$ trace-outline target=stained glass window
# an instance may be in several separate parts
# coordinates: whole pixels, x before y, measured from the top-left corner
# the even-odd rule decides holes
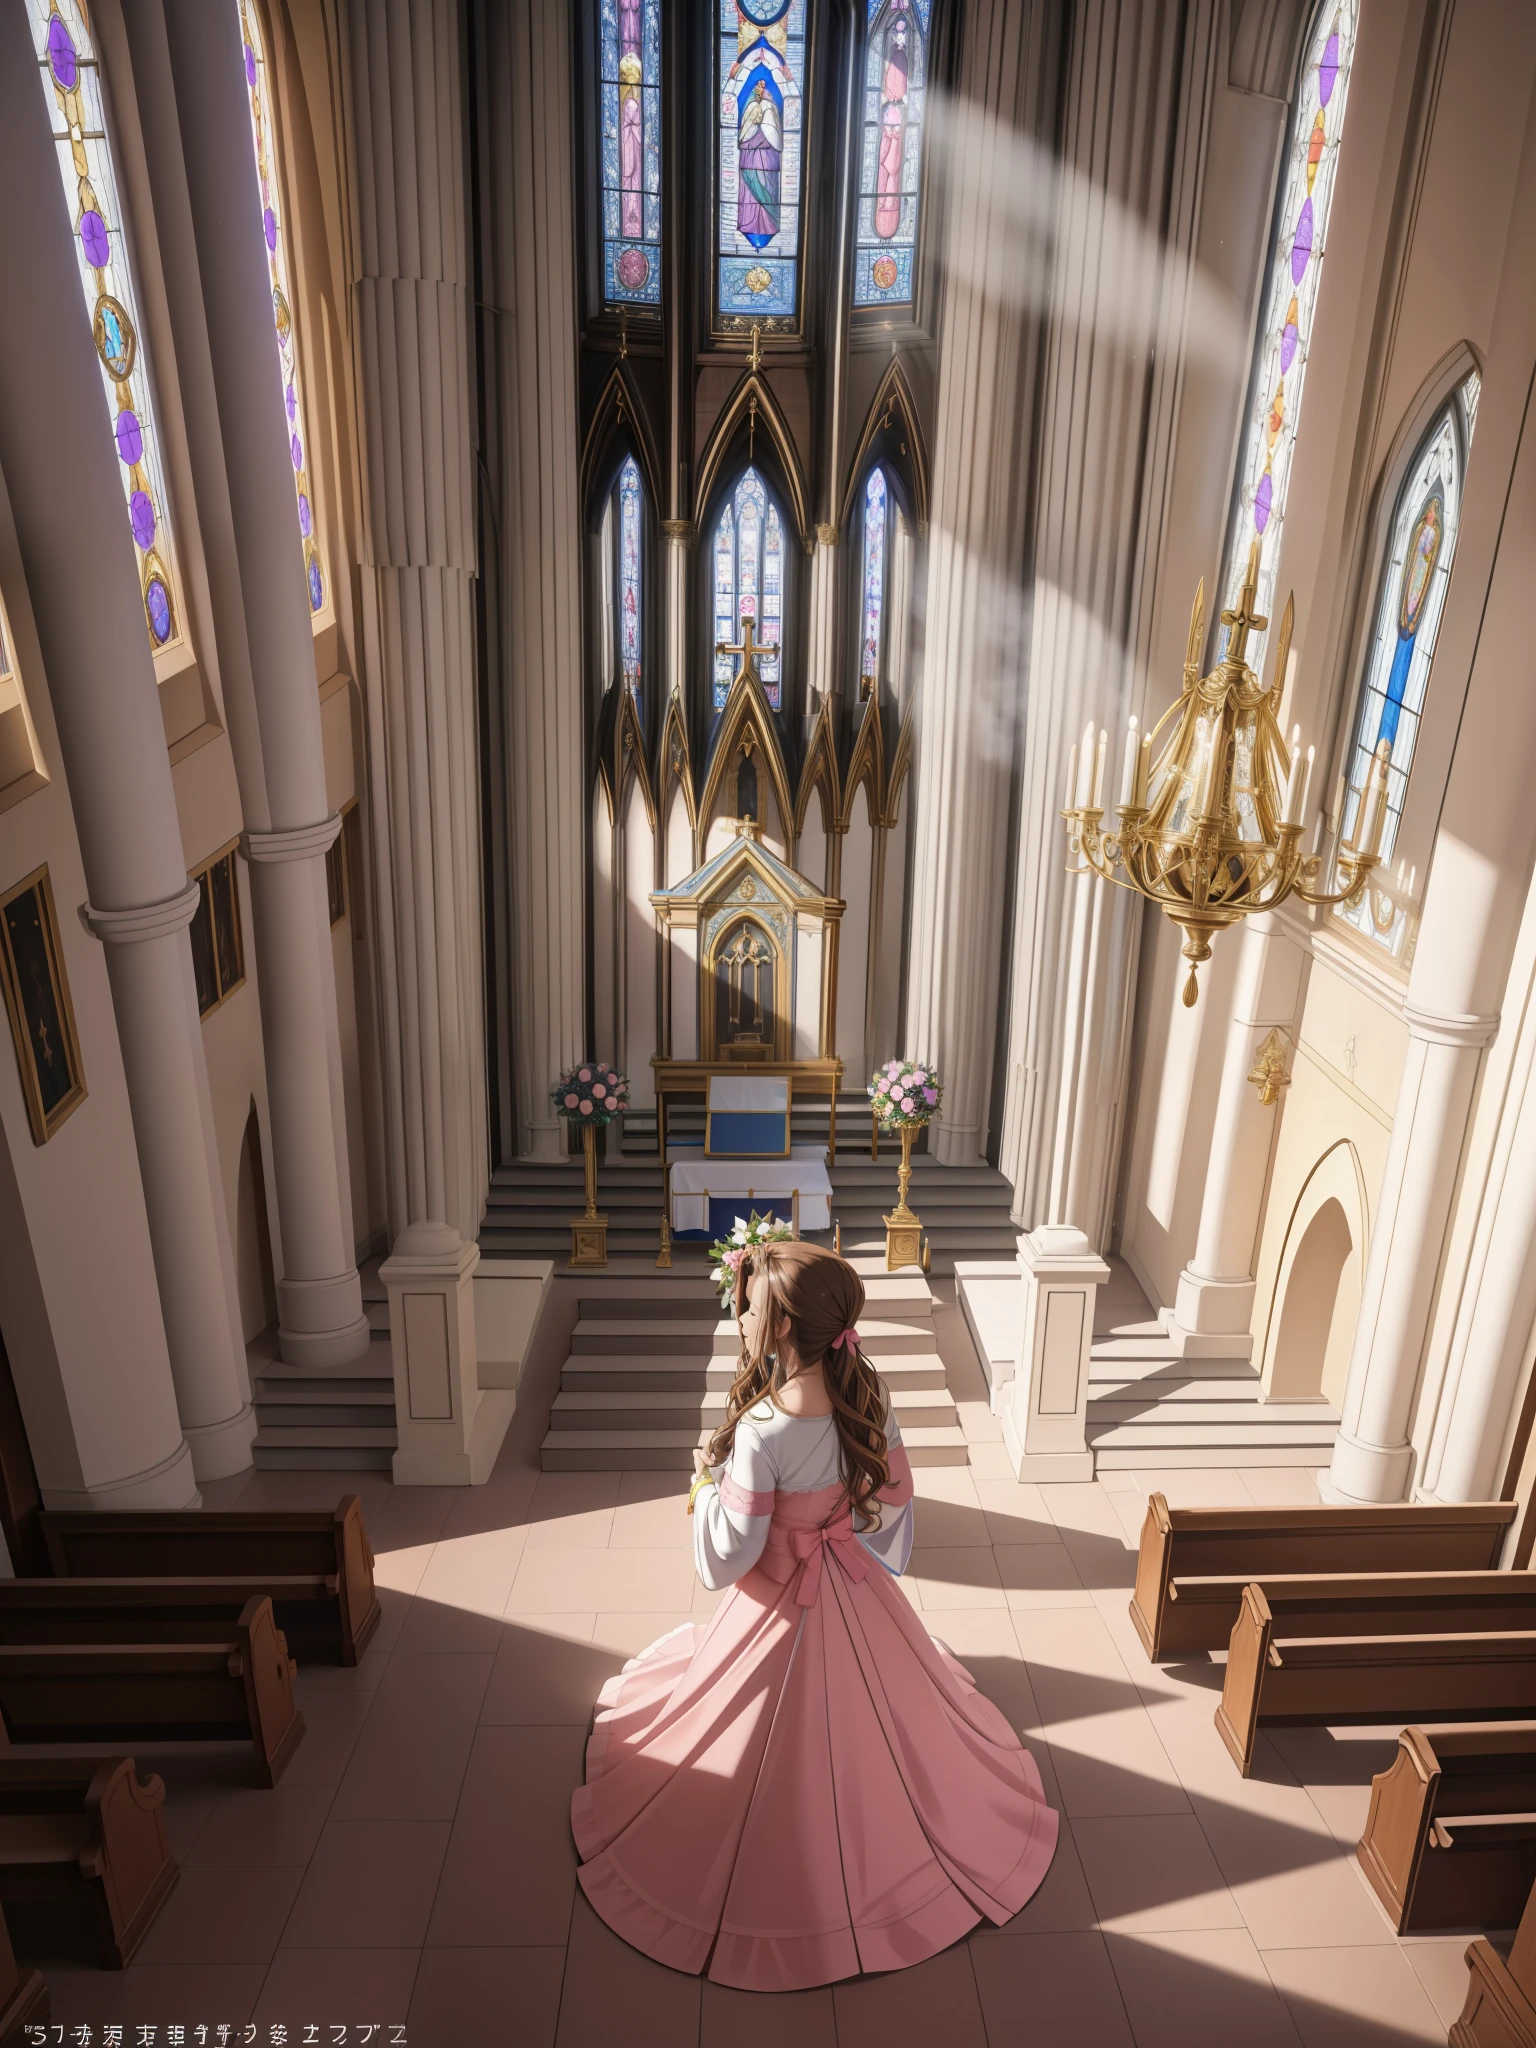
[[[1227,560],[1225,606],[1234,607],[1244,577],[1249,549],[1255,537],[1262,541],[1256,610],[1267,617],[1272,611],[1286,499],[1323,262],[1356,32],[1356,0],[1325,0],[1315,18],[1292,111],[1271,248],[1268,297],[1259,332],[1256,373]],[[1247,660],[1259,670],[1267,634],[1254,633],[1248,641]]]
[[[641,696],[642,675],[641,484],[638,467],[633,457],[627,457],[621,469],[617,489],[619,509],[618,532],[617,593],[619,657],[625,686],[634,693],[638,706]]]
[[[861,306],[905,303],[912,301],[920,193],[922,128],[925,100],[927,45],[931,0],[867,0],[869,33],[866,53],[860,195],[854,278],[854,303]]]
[[[604,293],[605,304],[660,306],[661,181],[661,0],[600,0],[600,64]]]
[[[245,78],[248,89],[262,210],[260,227],[269,270],[274,326],[280,362],[308,594],[312,615],[323,611],[326,601],[326,580],[316,537],[312,497],[308,476],[308,441],[292,312],[292,295],[282,220],[282,199],[275,148],[275,129],[267,66],[255,8],[246,0],[239,0]]]
[[[107,131],[102,80],[85,10],[78,0],[28,0],[76,249],[81,281],[107,396],[152,650],[167,648],[180,637],[179,605],[162,462],[155,424],[147,352],[124,236],[123,214]]]
[[[798,303],[806,0],[719,0],[718,138],[718,299],[720,314],[767,318],[794,317]]]
[[[1348,765],[1342,830],[1345,841],[1353,836],[1372,757],[1382,739],[1391,743],[1386,816],[1381,841],[1383,876],[1390,875],[1456,543],[1466,459],[1475,422],[1480,383],[1474,371],[1432,425],[1419,448],[1396,500]],[[1338,914],[1398,955],[1408,920],[1388,882]]]
[[[864,493],[862,571],[861,664],[861,697],[873,695],[880,674],[887,557],[887,486],[883,470],[877,465],[869,474]]]
[[[713,702],[716,713],[725,706],[740,657],[720,649],[743,644],[742,624],[750,617],[761,652],[757,659],[758,674],[771,709],[779,711],[782,703],[783,529],[781,515],[756,470],[747,468],[721,512],[714,543],[714,627],[715,657]]]

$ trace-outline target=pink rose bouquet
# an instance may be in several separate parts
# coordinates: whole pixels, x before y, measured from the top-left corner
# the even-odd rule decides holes
[[[557,1114],[575,1124],[599,1127],[611,1122],[629,1106],[629,1080],[604,1062],[591,1060],[579,1063],[560,1076],[551,1091],[551,1101]]]
[[[884,1128],[921,1127],[937,1114],[942,1100],[942,1085],[936,1071],[929,1062],[891,1060],[875,1071],[868,1089],[874,1115]]]

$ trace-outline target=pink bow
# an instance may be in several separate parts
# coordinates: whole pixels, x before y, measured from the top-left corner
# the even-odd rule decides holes
[[[796,1604],[806,1608],[814,1605],[820,1591],[824,1554],[830,1549],[845,1573],[855,1582],[862,1580],[868,1569],[868,1557],[854,1535],[847,1515],[818,1529],[791,1531],[790,1546],[801,1567],[795,1593]]]
[[[860,1344],[860,1333],[856,1327],[849,1327],[841,1332],[833,1341],[833,1348],[840,1348],[851,1343],[856,1346]]]

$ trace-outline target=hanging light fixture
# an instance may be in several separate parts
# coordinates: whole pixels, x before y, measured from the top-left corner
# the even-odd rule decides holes
[[[1180,694],[1151,732],[1141,736],[1132,717],[1123,757],[1117,832],[1101,830],[1108,733],[1090,724],[1070,757],[1065,810],[1070,873],[1092,873],[1150,898],[1184,932],[1182,955],[1191,963],[1182,998],[1187,1007],[1198,1000],[1197,967],[1211,955],[1211,938],[1249,914],[1274,908],[1291,895],[1316,908],[1354,902],[1379,864],[1391,743],[1382,739],[1373,757],[1351,839],[1338,848],[1336,893],[1319,888],[1323,861],[1299,848],[1315,749],[1301,753],[1298,727],[1287,744],[1277,718],[1292,629],[1293,606],[1287,603],[1270,687],[1265,688],[1244,659],[1249,632],[1266,628],[1269,620],[1254,613],[1260,545],[1253,543],[1237,607],[1220,615],[1230,630],[1224,657],[1207,677],[1197,673],[1204,630],[1204,581],[1196,592]],[[1170,720],[1173,726],[1154,763],[1153,745]]]

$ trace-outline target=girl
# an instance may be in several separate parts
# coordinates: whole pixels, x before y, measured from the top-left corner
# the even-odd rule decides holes
[[[1001,1924],[1021,1909],[1048,1870],[1058,1830],[1032,1757],[960,1665],[930,1638],[895,1582],[911,1551],[913,1480],[887,1390],[859,1347],[863,1283],[841,1257],[803,1241],[753,1247],[736,1273],[741,1354],[726,1413],[691,1492],[697,1571],[708,1588],[732,1587],[707,1627],[686,1623],[630,1662],[603,1690],[572,1815],[583,1888],[597,1913],[626,1941],[666,1965],[745,1990],[794,1990],[916,1963],[960,1938],[984,1916]]]

